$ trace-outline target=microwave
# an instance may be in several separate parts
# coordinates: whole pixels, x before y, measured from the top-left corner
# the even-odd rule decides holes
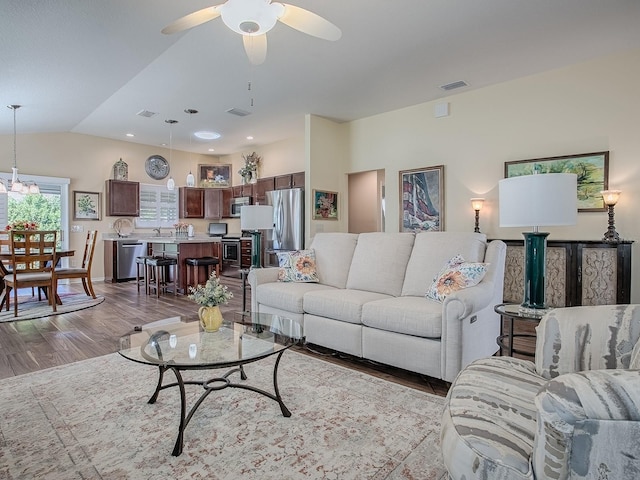
[[[231,199],[230,212],[230,217],[240,217],[241,206],[252,205],[252,197],[247,196],[245,197],[239,197]]]

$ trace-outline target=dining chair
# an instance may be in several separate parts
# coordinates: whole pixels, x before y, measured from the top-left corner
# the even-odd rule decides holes
[[[96,298],[91,281],[91,269],[97,234],[97,230],[92,230],[87,232],[83,257],[81,267],[64,267],[56,268],[55,272],[57,280],[64,279],[81,279],[85,293],[95,299]]]
[[[6,293],[6,311],[10,308],[11,294],[13,290],[14,304],[14,317],[18,316],[18,289],[25,287],[42,287],[51,292],[56,292],[57,282],[54,266],[55,266],[57,231],[17,231],[13,230],[9,233],[11,256],[11,270],[4,278]],[[56,294],[47,296],[53,311],[56,312]]]

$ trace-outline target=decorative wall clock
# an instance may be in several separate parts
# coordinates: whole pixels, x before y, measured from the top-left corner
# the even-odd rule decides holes
[[[165,158],[159,155],[152,155],[146,160],[145,165],[145,170],[148,175],[152,178],[158,180],[164,179],[169,173],[170,169],[169,164]]]

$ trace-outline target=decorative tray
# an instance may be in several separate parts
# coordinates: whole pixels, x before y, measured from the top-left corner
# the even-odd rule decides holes
[[[128,237],[133,232],[134,228],[133,224],[131,220],[127,218],[119,218],[114,222],[113,227],[117,234],[121,237]]]

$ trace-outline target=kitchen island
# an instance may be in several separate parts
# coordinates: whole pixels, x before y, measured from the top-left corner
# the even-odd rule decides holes
[[[208,256],[217,258],[222,262],[221,251],[221,241],[219,237],[211,237],[204,235],[197,235],[193,237],[167,236],[142,236],[132,235],[128,237],[103,237],[105,248],[105,281],[114,282],[131,280],[131,274],[121,275],[117,270],[126,271],[121,264],[118,269],[118,253],[122,254],[124,246],[135,244],[145,244],[144,252],[148,255],[176,258],[178,262],[178,284],[180,293],[187,294],[185,259],[190,258],[196,258]],[[198,283],[203,284],[207,281],[204,269],[199,269]]]

